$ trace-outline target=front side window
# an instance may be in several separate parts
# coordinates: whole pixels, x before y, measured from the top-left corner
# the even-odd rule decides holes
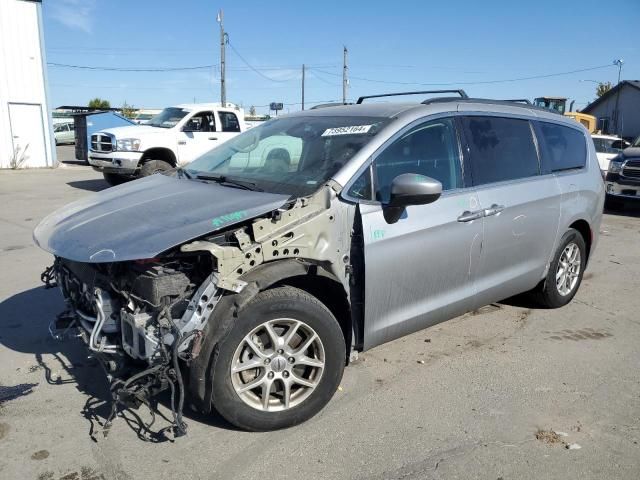
[[[224,178],[252,184],[256,189],[295,196],[306,196],[316,191],[341,168],[389,122],[386,118],[356,116],[296,116],[268,121],[234,137],[192,162],[187,168],[188,173],[193,176]]]
[[[195,132],[214,132],[216,131],[214,115],[212,111],[205,111],[194,114],[185,124],[183,128],[184,131]]]
[[[486,116],[474,116],[462,118],[466,138],[469,148],[473,185],[480,185],[509,180],[531,177],[539,174],[538,156],[530,125],[527,120]]]
[[[156,115],[148,122],[148,125],[156,127],[165,128],[172,128],[189,113],[189,111],[181,108],[170,107],[166,108]]]
[[[539,129],[543,146],[542,153],[542,164],[545,172],[552,172],[585,167],[586,162],[586,143],[583,133],[573,128],[556,124],[544,122],[539,122]]]
[[[230,112],[223,112],[219,112],[219,116],[221,124],[221,128],[223,132],[240,132],[240,125],[237,117],[234,113]]]
[[[448,118],[429,121],[411,129],[390,145],[374,160],[373,166],[376,180],[375,187],[375,199],[386,204],[390,198],[391,184],[396,177],[402,174],[409,173],[427,176],[435,179],[441,182],[444,190],[459,188],[463,185],[459,151],[456,132],[453,120]]]

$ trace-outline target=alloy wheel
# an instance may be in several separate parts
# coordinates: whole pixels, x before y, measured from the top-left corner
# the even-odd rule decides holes
[[[231,380],[234,390],[244,403],[258,410],[271,412],[286,410],[297,406],[310,396],[319,384],[325,365],[325,356],[324,347],[320,338],[310,326],[298,320],[287,318],[279,318],[262,323],[245,336],[236,349],[231,365]]]
[[[557,289],[560,295],[565,296],[569,295],[574,289],[578,282],[581,269],[581,258],[580,249],[576,243],[572,242],[565,246],[558,263],[556,274],[556,283]]]

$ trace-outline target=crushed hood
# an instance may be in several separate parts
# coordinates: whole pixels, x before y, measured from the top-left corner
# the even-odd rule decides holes
[[[98,263],[152,258],[171,248],[193,239],[267,213],[282,207],[289,197],[285,195],[250,191],[221,185],[160,175],[152,176],[105,190],[65,206],[46,217],[35,229],[33,235],[36,244],[54,255],[80,262]]]

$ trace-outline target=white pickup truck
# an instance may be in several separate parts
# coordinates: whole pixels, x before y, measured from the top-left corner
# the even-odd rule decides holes
[[[95,170],[102,172],[106,181],[112,186],[130,179],[150,175],[157,172],[184,165],[246,129],[243,110],[237,107],[222,107],[218,104],[184,104],[166,108],[144,125],[136,125],[106,129],[92,134],[88,161]]]

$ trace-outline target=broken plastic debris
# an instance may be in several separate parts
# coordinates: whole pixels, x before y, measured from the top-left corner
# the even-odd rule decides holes
[[[564,437],[568,437],[568,433],[560,431],[553,431],[558,435]]]
[[[417,363],[421,364],[425,364],[425,361],[423,360],[418,360]]]
[[[341,391],[343,391],[343,387],[342,386],[338,386],[338,390]]]
[[[566,448],[570,450],[575,450],[583,448],[578,444],[576,443],[566,444]]]

